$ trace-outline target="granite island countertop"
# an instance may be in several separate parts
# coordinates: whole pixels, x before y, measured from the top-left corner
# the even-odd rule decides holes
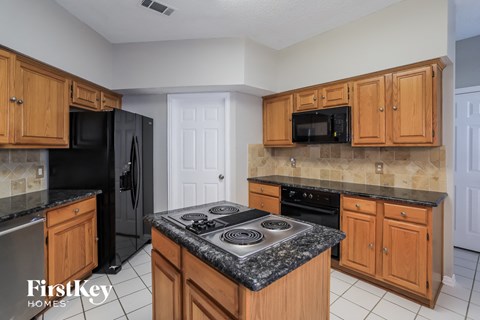
[[[0,223],[10,220],[39,212],[44,210],[87,198],[102,193],[102,190],[41,190],[43,191],[34,192],[0,199]]]
[[[337,244],[346,237],[341,231],[302,221],[312,225],[313,228],[291,239],[281,243],[241,260],[217,247],[191,232],[181,228],[163,217],[167,214],[176,213],[186,210],[198,209],[213,206],[210,204],[157,213],[148,216],[144,219],[152,224],[155,228],[175,242],[185,248],[195,256],[238,283],[253,291],[259,291]],[[227,204],[236,205],[222,200],[214,205]]]
[[[432,207],[436,207],[448,196],[447,193],[428,191],[371,185],[350,183],[333,181],[314,179],[294,177],[275,175],[270,176],[254,177],[248,179],[248,181],[285,186],[311,189],[321,191],[325,191],[349,195],[366,197],[375,199],[404,202],[416,205],[420,205]]]

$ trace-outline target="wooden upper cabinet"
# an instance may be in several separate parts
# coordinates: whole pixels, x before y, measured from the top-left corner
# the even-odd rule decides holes
[[[45,68],[18,58],[15,64],[15,88],[16,104],[14,107],[14,143],[36,145],[61,146],[68,146],[69,91],[69,82],[64,76]]]
[[[353,119],[352,123],[353,131],[353,145],[362,144],[382,144],[386,143],[386,111],[385,88],[385,76],[380,76],[353,82]]]
[[[265,146],[293,146],[292,139],[292,123],[293,101],[293,94],[269,98],[264,100],[263,109],[263,141]]]
[[[94,110],[100,110],[100,90],[93,86],[74,80],[73,79],[72,84],[71,105],[76,107],[89,109]]]
[[[424,67],[393,73],[392,125],[392,140],[394,144],[433,143],[433,126],[434,122],[433,109],[433,98],[432,89],[433,85],[432,74],[432,66]]]
[[[10,99],[14,96],[13,93],[13,85],[14,63],[14,55],[4,50],[0,50],[0,143],[10,143],[10,112],[14,104]]]
[[[345,240],[341,242],[341,247],[342,251],[341,260],[342,265],[370,275],[375,275],[375,257],[376,253],[375,246],[376,218],[375,216],[347,211],[342,211],[342,229],[346,234],[347,236]]]
[[[386,281],[424,296],[427,292],[427,227],[388,219],[385,219],[383,223],[383,279]]]
[[[318,90],[314,89],[312,90],[307,90],[296,93],[295,94],[295,106],[294,111],[296,112],[312,110],[318,109],[319,106],[318,101]]]
[[[341,83],[338,84],[326,86],[320,89],[321,95],[321,108],[349,105],[349,83]]]
[[[111,93],[103,91],[101,93],[101,110],[121,109],[121,97],[118,95]]]

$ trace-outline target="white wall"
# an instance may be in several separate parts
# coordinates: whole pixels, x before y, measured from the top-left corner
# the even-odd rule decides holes
[[[337,80],[349,77],[447,55],[448,0],[405,0],[370,15],[287,48],[279,52],[277,86],[278,91],[282,91],[314,84]]]
[[[230,96],[231,99],[230,104],[230,118],[231,138],[229,143],[230,151],[230,156],[233,176],[231,181],[232,183],[232,201],[248,206],[248,184],[247,180],[248,174],[248,144],[258,144],[262,143],[262,99],[258,97],[246,94],[236,92],[232,92]]]
[[[167,203],[168,199],[167,192],[168,188],[167,161],[167,97],[164,93],[163,95],[132,95],[123,97],[123,109],[129,111],[143,115],[154,119],[154,150],[153,154],[154,160],[154,208],[155,212],[167,210]]]
[[[456,70],[455,74],[456,80],[456,88],[462,88],[480,85],[480,36],[477,36],[456,42]]]
[[[113,88],[118,89],[147,88],[158,88],[227,85],[244,84],[244,41],[240,39],[206,39],[204,40],[187,40],[146,43],[119,44],[114,46],[113,60],[114,66],[114,79]]]
[[[97,33],[66,11],[52,0],[21,1],[15,0],[0,0],[0,44],[81,77],[107,87],[111,87],[112,65],[112,45]]]

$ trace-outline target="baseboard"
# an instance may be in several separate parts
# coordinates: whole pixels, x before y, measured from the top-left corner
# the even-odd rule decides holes
[[[454,287],[456,282],[455,275],[454,273],[452,276],[453,277],[443,276],[443,280],[442,283],[447,286]]]

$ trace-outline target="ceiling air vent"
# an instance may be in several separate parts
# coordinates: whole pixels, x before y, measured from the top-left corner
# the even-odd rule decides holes
[[[142,0],[141,4],[142,6],[158,12],[163,14],[169,16],[175,11],[174,9],[167,6],[158,2],[150,0]]]

